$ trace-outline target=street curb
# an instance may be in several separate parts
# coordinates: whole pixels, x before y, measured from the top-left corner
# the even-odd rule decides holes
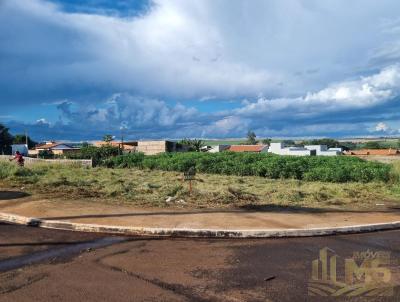
[[[252,229],[237,230],[215,229],[168,228],[127,227],[121,226],[75,223],[64,221],[49,220],[22,216],[0,212],[0,221],[27,226],[40,227],[50,229],[112,234],[159,237],[180,237],[203,238],[272,238],[295,237],[300,237],[323,236],[340,234],[361,233],[387,230],[400,229],[400,221],[385,223],[369,224],[348,226],[319,228],[299,229]]]

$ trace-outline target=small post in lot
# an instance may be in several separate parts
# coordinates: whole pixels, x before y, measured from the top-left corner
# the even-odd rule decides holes
[[[196,170],[194,166],[193,166],[188,169],[188,170],[184,172],[184,181],[189,181],[189,195],[191,195],[192,191],[192,181],[195,180]]]

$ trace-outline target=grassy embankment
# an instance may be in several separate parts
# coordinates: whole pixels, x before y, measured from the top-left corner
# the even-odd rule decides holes
[[[25,191],[47,198],[68,199],[81,199],[106,202],[121,202],[144,206],[170,206],[165,201],[168,196],[185,201],[186,206],[201,207],[216,207],[270,205],[319,208],[334,207],[354,209],[367,209],[378,203],[400,200],[400,161],[390,166],[366,162],[356,159],[333,161],[336,170],[345,169],[346,165],[352,167],[356,172],[355,176],[365,174],[364,182],[347,181],[339,182],[313,180],[317,171],[325,175],[336,175],[332,170],[333,166],[325,165],[325,169],[321,169],[321,161],[327,163],[324,159],[311,159],[311,163],[316,162],[313,173],[309,160],[294,160],[279,159],[281,174],[260,176],[241,176],[249,172],[238,169],[232,173],[229,164],[225,166],[224,174],[239,174],[237,175],[221,175],[209,173],[197,173],[193,194],[188,195],[188,184],[182,182],[182,172],[162,171],[163,156],[154,157],[145,157],[141,162],[135,157],[136,163],[132,165],[132,159],[117,157],[107,163],[115,168],[98,167],[91,169],[76,167],[38,165],[22,169],[11,163],[0,163],[0,187],[5,188],[13,187],[17,189],[23,187]],[[185,166],[187,162],[181,160],[176,166],[164,168],[179,170],[179,165]],[[208,169],[222,167],[213,161]],[[268,167],[260,165],[263,172],[268,171]],[[298,163],[309,163],[307,169]],[[206,168],[198,164],[198,171]],[[132,168],[125,168],[129,161]],[[338,174],[339,180],[342,172],[348,170],[344,170]],[[292,178],[301,175],[300,179]],[[252,157],[244,156],[248,160]],[[277,168],[271,164],[270,168]],[[153,169],[145,166],[150,165]]]

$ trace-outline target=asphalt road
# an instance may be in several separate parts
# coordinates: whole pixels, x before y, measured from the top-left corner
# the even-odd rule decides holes
[[[390,283],[400,284],[400,231],[391,231],[358,235],[349,235],[325,237],[254,240],[216,240],[164,239],[111,237],[106,235],[77,233],[0,224],[0,301],[217,301],[396,301],[400,301],[400,287],[395,285],[392,295],[387,297],[373,296],[367,298],[362,296],[348,297],[344,296],[334,297],[310,296],[308,290],[309,281],[311,276],[311,261],[318,258],[320,249],[327,247],[338,256],[338,279],[344,278],[343,258],[351,258],[354,252],[370,251],[369,255],[377,251],[390,252],[391,260],[386,266],[390,271]]]

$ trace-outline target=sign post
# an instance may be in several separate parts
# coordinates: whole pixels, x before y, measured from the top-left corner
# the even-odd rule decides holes
[[[189,195],[191,195],[192,191],[192,181],[195,180],[196,170],[194,166],[192,166],[185,172],[184,173],[184,181],[188,181],[189,183]]]

